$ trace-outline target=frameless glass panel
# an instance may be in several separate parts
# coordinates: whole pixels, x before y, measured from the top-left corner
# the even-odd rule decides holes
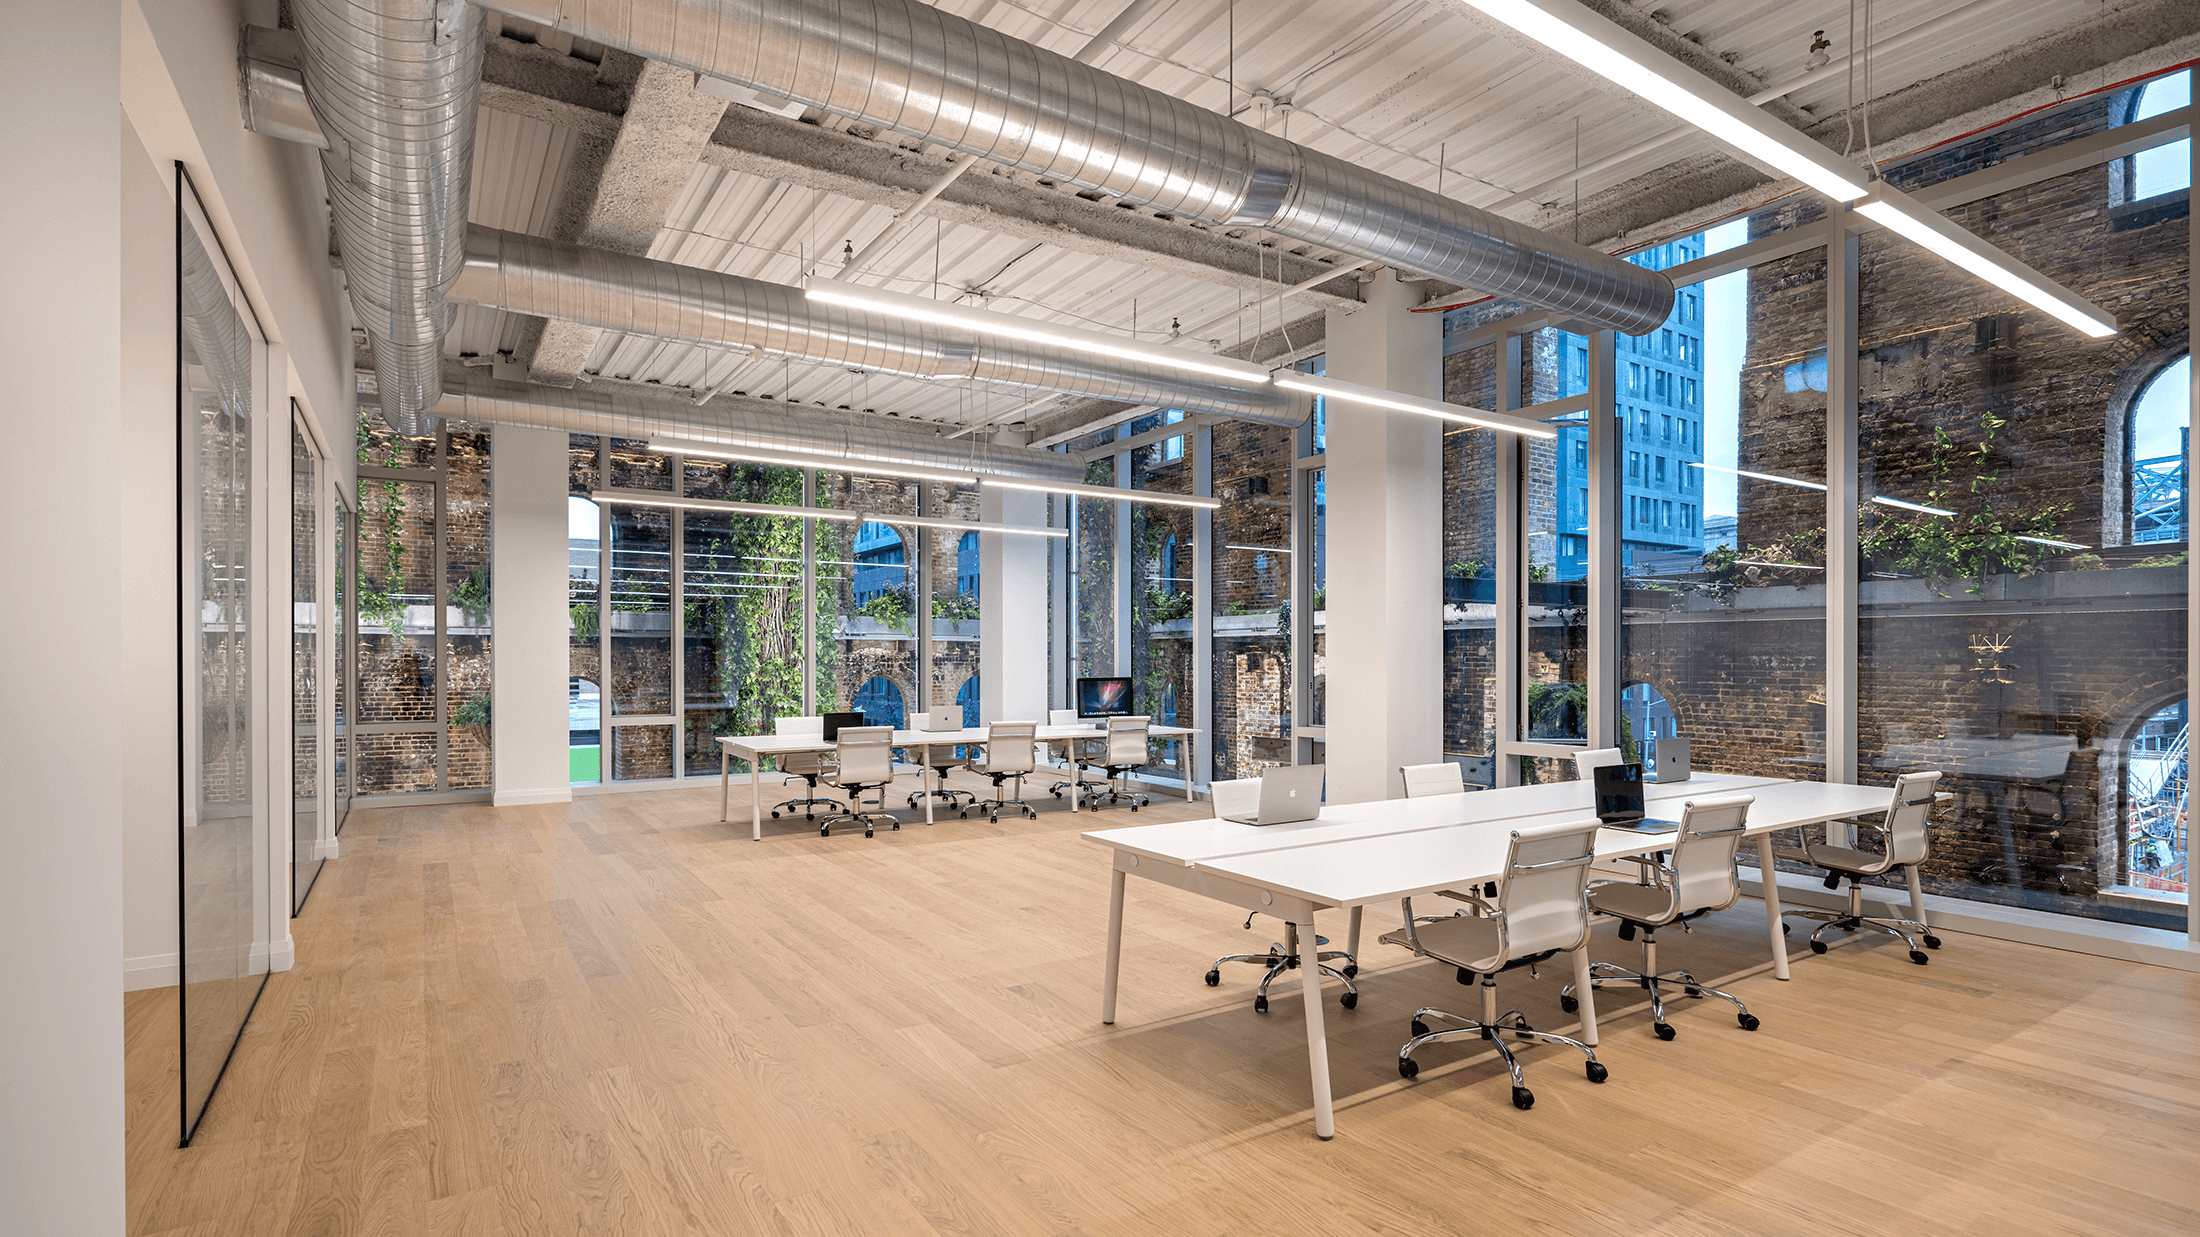
[[[671,541],[674,510],[614,503],[608,505],[610,534],[609,559],[609,701],[611,715],[666,715],[673,712],[672,675]]]
[[[317,591],[317,527],[316,458],[300,426],[291,426],[291,705],[292,765],[291,908],[294,915],[301,909],[322,861],[318,856],[319,775],[318,686],[319,609]]]
[[[180,335],[178,387],[187,572],[183,608],[183,719],[185,753],[178,846],[181,877],[180,990],[181,1114],[183,1140],[191,1140],[265,980],[268,962],[252,958],[261,912],[256,892],[266,887],[269,858],[258,831],[265,819],[254,788],[251,663],[257,582],[252,573],[252,441],[259,340],[188,180],[179,175],[178,269]]]
[[[584,495],[594,488],[600,444],[598,438],[575,435],[569,445],[570,490],[568,501],[569,545],[568,570],[569,653],[568,657],[569,775],[573,784],[595,784],[603,781],[601,751],[603,697],[601,567],[602,507]]]
[[[980,536],[977,532],[926,528],[924,538],[930,561],[931,676],[925,708],[955,707],[975,724],[979,709],[980,603]],[[945,519],[977,521],[980,517],[979,489],[972,484],[930,483],[927,514]]]
[[[1265,767],[1292,763],[1290,631],[1292,595],[1291,490],[1298,432],[1292,428],[1225,420],[1212,428],[1212,490],[1223,506],[1213,512],[1208,552],[1214,598],[1212,625],[1212,777],[1220,780],[1258,776]]]
[[[435,723],[435,486],[433,482],[361,478],[362,511],[358,543],[357,588],[359,629],[355,721]]]
[[[1116,536],[1121,505],[1111,500],[1070,496],[1072,540],[1069,549],[1071,629],[1071,677],[1110,677],[1118,673],[1117,621]],[[1086,463],[1085,484],[1111,487],[1116,483],[1114,458],[1104,457]],[[1114,439],[1112,428],[1071,444],[1073,451],[1081,444],[1088,448]]]
[[[447,726],[444,789],[480,789],[492,785],[493,740],[491,655],[492,589],[490,554],[490,435],[454,427],[447,433],[443,528],[446,648],[445,657]]]
[[[2186,922],[2187,525],[2183,497],[2189,455],[2188,218],[2182,196],[2139,209],[2118,201],[2120,167],[2106,163],[1947,210],[1948,218],[2118,316],[2120,334],[2094,341],[1883,232],[1865,233],[1860,244],[1860,745],[1861,780],[1883,786],[1905,771],[1939,769],[1957,804],[1936,815],[1923,877],[1927,892],[2180,930]],[[2030,119],[1954,149],[1949,158],[1981,158],[2069,132],[2097,132],[2114,122],[2117,102],[2101,98],[2052,118]]]
[[[350,601],[353,584],[349,572],[352,559],[351,533],[353,518],[342,497],[332,486],[332,536],[334,608],[332,629],[335,641],[332,660],[333,680],[331,686],[333,741],[334,828],[339,835],[350,810],[353,791],[350,719],[352,666],[354,638]]]
[[[1498,689],[1495,632],[1495,514],[1498,455],[1504,440],[1493,431],[1447,426],[1443,439],[1444,758],[1460,765],[1466,783],[1494,786]],[[1444,363],[1446,400],[1467,406],[1496,409],[1502,400],[1501,346],[1449,350]],[[1558,538],[1561,555],[1572,548]]]
[[[1196,594],[1194,568],[1196,513],[1192,507],[1133,502],[1124,508],[1130,523],[1131,596],[1130,670],[1133,681],[1134,707],[1157,725],[1190,724],[1193,705],[1191,671]],[[1193,459],[1184,434],[1135,449],[1131,454],[1132,489],[1186,495],[1192,492]],[[1181,739],[1155,740],[1152,751],[1155,762],[1143,776],[1180,781],[1186,777],[1191,744]],[[1182,420],[1183,413],[1171,412],[1132,422],[1128,432],[1134,435]]]
[[[878,522],[816,521],[816,590],[821,623],[831,616],[832,639],[820,641],[816,696],[819,711],[861,711],[872,724],[902,726],[919,695],[916,689],[916,633],[913,529]],[[914,515],[916,482],[832,472],[818,474],[819,506],[887,515]]]
[[[777,718],[800,714],[803,695],[802,519],[689,510],[683,513],[683,682],[687,720],[684,767],[689,776],[719,771],[716,736],[771,733]],[[738,495],[739,500],[799,506],[802,486],[800,471],[734,464],[727,470],[713,469],[706,480],[717,492]]]
[[[1616,402],[1623,571],[1621,740],[1634,754],[1647,755],[1646,743],[1678,734],[1690,740],[1692,765],[1713,771],[1815,780],[1825,775],[1825,270],[1823,249],[1680,289],[1673,316],[1659,332],[1619,343]],[[1772,214],[1721,226],[1667,247],[1716,254],[1794,220]]]

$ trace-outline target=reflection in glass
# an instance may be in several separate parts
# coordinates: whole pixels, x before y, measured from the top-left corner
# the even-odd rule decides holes
[[[1221,780],[1257,776],[1267,767],[1292,763],[1290,701],[1291,489],[1297,432],[1291,428],[1227,420],[1212,427],[1214,493],[1225,504],[1212,513],[1209,559],[1214,596],[1212,625],[1213,777]]]
[[[1191,678],[1195,600],[1195,510],[1183,506],[1136,503],[1122,505],[1129,527],[1131,634],[1129,657],[1135,708],[1156,726],[1188,724],[1194,701]],[[1192,493],[1193,453],[1186,449],[1189,435],[1178,435],[1131,451],[1131,488],[1173,494]],[[1151,746],[1153,763],[1140,776],[1160,780],[1185,779],[1190,744],[1182,739],[1156,739]],[[1183,420],[1181,412],[1166,412],[1131,422],[1126,431],[1133,436]]]
[[[294,916],[303,904],[323,861],[318,856],[318,789],[317,664],[319,629],[317,586],[317,528],[316,459],[300,425],[291,426],[291,645],[292,683],[291,704],[292,766],[291,909]]]
[[[906,712],[907,702],[917,697],[914,529],[873,521],[859,523],[816,521],[816,589],[821,625],[831,621],[831,639],[820,638],[816,701],[819,712],[862,708],[866,702],[883,711],[892,705]],[[889,515],[915,515],[916,482],[827,471],[818,475],[819,506]],[[894,690],[891,695],[869,685],[880,678]]]

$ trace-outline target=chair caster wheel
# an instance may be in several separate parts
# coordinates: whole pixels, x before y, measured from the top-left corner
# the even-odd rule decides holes
[[[1923,942],[1927,948],[1936,950],[1942,947],[1942,940],[1935,935],[1927,934],[1922,937]]]
[[[1919,965],[1924,965],[1930,962],[1929,955],[1919,950],[1910,950],[1909,957],[1912,962]]]
[[[1269,1004],[1268,998],[1264,995],[1257,995],[1254,1000],[1253,1006],[1255,1013],[1264,1013],[1268,1012]]]
[[[1138,805],[1135,804],[1131,806],[1130,811],[1134,813],[1138,810]]]
[[[1528,1088],[1515,1086],[1512,1090],[1512,1102],[1517,1109],[1526,1110],[1533,1108],[1534,1096]]]
[[[1843,931],[1849,933],[1853,933],[1857,930],[1857,926],[1852,924],[1845,924],[1841,926]]]
[[[1347,964],[1340,972],[1345,979],[1353,979],[1358,976],[1359,970],[1356,964]]]
[[[1822,955],[1827,952],[1827,946],[1823,941],[1815,940],[1810,941],[1810,948],[1813,953]]]
[[[891,827],[892,831],[899,831],[900,827],[900,822],[897,820],[893,822]]]
[[[1703,994],[1700,988],[1696,986],[1691,985],[1684,987],[1684,992],[1686,996],[1693,998],[1701,999]]]
[[[1745,1031],[1755,1031],[1759,1029],[1760,1021],[1756,1016],[1746,1013],[1738,1014],[1738,1023]]]
[[[1586,1063],[1586,1075],[1589,1081],[1601,1084],[1608,1080],[1608,1068],[1600,1062],[1591,1061]]]
[[[1564,1012],[1570,1013],[1577,1012],[1580,1004],[1578,999],[1570,995],[1561,995],[1560,1000],[1561,1007]]]
[[[780,814],[777,810],[771,811],[771,818],[775,820],[779,819]]]
[[[1026,812],[1029,819],[1036,820],[1038,815],[1035,809],[1025,808]]]
[[[989,823],[997,824],[999,819],[998,814],[994,813],[989,816]]]
[[[866,828],[864,836],[868,839],[876,837],[873,828]]]
[[[1219,969],[1212,969],[1205,973],[1203,978],[1207,986],[1212,987],[1219,986],[1220,976]]]
[[[1410,1080],[1416,1077],[1419,1072],[1419,1064],[1411,1058],[1400,1058],[1398,1064],[1399,1073],[1404,1078]]]
[[[1792,935],[1792,925],[1783,921],[1781,925],[1781,930],[1784,935]]]
[[[821,837],[830,837],[830,827],[828,825],[820,828],[819,833]]]
[[[1525,1040],[1533,1038],[1533,1029],[1529,1024],[1522,1022],[1513,1028],[1517,1038]]]
[[[1675,1038],[1677,1033],[1673,1027],[1664,1023],[1656,1023],[1653,1029],[1658,1038],[1663,1041],[1671,1041]]]
[[[1416,1038],[1424,1036],[1430,1033],[1430,1027],[1423,1021],[1416,1019],[1410,1023],[1410,1035]]]
[[[1355,992],[1346,992],[1339,998],[1341,1007],[1349,1010],[1356,1008],[1359,995]]]

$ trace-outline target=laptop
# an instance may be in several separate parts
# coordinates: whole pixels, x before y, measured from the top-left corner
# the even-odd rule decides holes
[[[1593,773],[1596,815],[1604,827],[1644,833],[1662,833],[1677,832],[1680,822],[1646,818],[1641,764],[1624,763],[1596,768]]]
[[[1227,816],[1222,819],[1243,825],[1267,826],[1315,819],[1319,815],[1326,767],[1322,764],[1274,767],[1262,775],[1258,811],[1252,816]]]
[[[955,705],[933,709],[914,716],[911,720],[912,729],[928,732],[943,732],[961,730],[961,709]]]
[[[865,715],[859,711],[825,713],[822,718],[823,727],[822,738],[829,743],[837,741],[839,730],[844,727],[859,728],[866,725]]]
[[[1661,783],[1681,782],[1689,779],[1689,740],[1675,735],[1656,739],[1654,745],[1654,755],[1657,781]]]

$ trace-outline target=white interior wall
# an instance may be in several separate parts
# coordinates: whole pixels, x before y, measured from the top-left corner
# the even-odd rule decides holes
[[[114,967],[122,954],[123,770],[137,754],[136,716],[122,706],[125,598],[117,549],[144,532],[124,526],[124,504],[83,459],[122,441],[120,355],[124,350],[121,284],[122,149],[116,104],[121,74],[117,9],[99,4],[11,5],[9,32],[27,50],[0,80],[0,113],[9,117],[0,160],[28,175],[0,199],[0,268],[7,271],[7,295],[0,298],[0,359],[10,380],[0,419],[11,442],[45,448],[20,452],[0,495],[0,570],[20,595],[0,612],[0,638],[13,655],[0,660],[0,783],[6,786],[5,861],[0,870],[0,1071],[0,1229],[49,1237],[121,1233],[125,1225],[122,1007]],[[162,603],[149,614],[174,643],[173,606]]]
[[[569,655],[567,585],[569,548],[567,435],[557,432],[500,425],[496,430],[491,464],[494,639],[493,643],[494,799],[495,806],[567,802],[571,800],[567,689]]]
[[[1032,719],[1044,723],[1047,718],[1048,538],[980,533],[980,721]],[[1048,505],[1045,494],[981,486],[980,515],[984,521],[1039,526],[1046,524]]]
[[[1326,566],[1327,798],[1342,804],[1402,796],[1399,767],[1442,758],[1442,423],[1432,418],[1330,401],[1326,403],[1326,543],[1351,549],[1329,556]],[[1327,374],[1341,380],[1427,398],[1441,398],[1442,314],[1411,314],[1418,290],[1384,269],[1366,287],[1366,302],[1358,311],[1331,311],[1327,317]]]

